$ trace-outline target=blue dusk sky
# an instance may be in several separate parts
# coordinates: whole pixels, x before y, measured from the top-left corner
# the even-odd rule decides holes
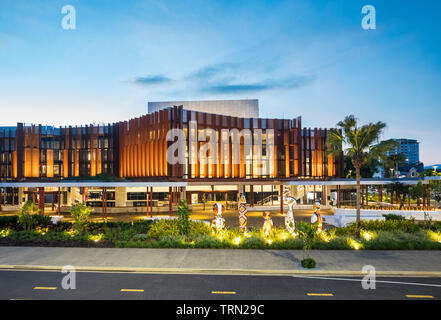
[[[18,122],[66,125],[115,122],[147,114],[147,101],[257,98],[260,102],[260,116],[272,118],[302,116],[304,126],[331,127],[352,112],[362,123],[384,121],[388,126],[383,138],[407,138],[420,140],[420,159],[427,165],[441,162],[441,18],[441,1],[344,0],[326,1],[226,1],[192,0],[164,1],[54,0],[42,1],[0,0],[0,125],[14,125]],[[363,5],[373,5],[376,10],[376,30],[364,30],[361,25]],[[76,9],[76,30],[62,29],[62,8],[70,4]]]

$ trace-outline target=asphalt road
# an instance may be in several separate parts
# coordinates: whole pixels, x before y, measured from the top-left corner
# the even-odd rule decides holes
[[[376,300],[441,300],[441,278],[405,277],[377,277],[376,288],[368,290],[362,289],[361,278],[351,277],[280,276],[240,275],[160,274],[122,273],[77,272],[75,276],[76,289],[65,290],[62,285],[62,281],[66,274],[50,271],[22,271],[0,270],[0,300],[19,300],[23,299],[50,300],[54,299],[69,300],[92,300],[96,299],[117,300],[131,299],[138,300],[255,300]]]

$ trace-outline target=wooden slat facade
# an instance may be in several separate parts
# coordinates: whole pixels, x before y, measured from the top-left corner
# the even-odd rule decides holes
[[[325,157],[328,129],[302,128],[301,117],[292,120],[278,119],[242,118],[185,110],[180,106],[174,106],[137,118],[108,125],[93,125],[81,127],[64,127],[58,128],[19,124],[13,129],[0,128],[0,179],[5,180],[41,179],[56,180],[72,177],[93,176],[104,174],[130,179],[211,180],[275,179],[279,180],[312,178],[317,179],[338,178],[343,177],[343,157]],[[167,149],[173,142],[167,140],[167,132],[172,129],[180,129],[184,132],[187,146],[185,164],[170,164],[167,160]],[[197,161],[197,156],[201,150],[207,149],[207,141],[198,141],[202,130],[208,128],[213,129],[216,136],[218,153],[208,154],[206,162]],[[234,141],[232,133],[235,130],[242,134],[238,148],[239,160],[233,164]],[[228,156],[220,151],[227,140]],[[243,129],[250,129],[246,133]]]

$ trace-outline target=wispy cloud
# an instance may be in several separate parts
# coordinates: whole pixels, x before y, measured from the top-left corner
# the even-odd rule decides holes
[[[276,89],[294,89],[306,86],[312,83],[317,78],[314,76],[310,76],[296,75],[285,78],[279,79],[269,79],[261,82],[251,83],[236,83],[216,84],[208,86],[202,88],[201,91],[209,93],[217,94],[240,93],[253,93]]]
[[[138,77],[133,80],[133,83],[140,85],[147,86],[159,84],[169,83],[173,80],[163,75],[148,75],[150,76],[142,77]]]

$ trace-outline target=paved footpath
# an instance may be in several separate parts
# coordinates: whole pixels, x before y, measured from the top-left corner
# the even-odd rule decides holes
[[[262,250],[240,249],[150,249],[106,248],[70,248],[48,247],[0,247],[0,269],[33,269],[58,270],[67,265],[73,265],[77,270],[92,271],[108,271],[188,273],[229,274],[277,274],[286,275],[291,274],[362,275],[362,268],[366,265],[373,265],[378,275],[429,276],[441,277],[441,251],[384,251],[314,250],[310,252],[310,256],[318,262],[318,268],[311,270],[303,269],[300,265],[300,261],[304,256],[304,252],[300,250]]]

